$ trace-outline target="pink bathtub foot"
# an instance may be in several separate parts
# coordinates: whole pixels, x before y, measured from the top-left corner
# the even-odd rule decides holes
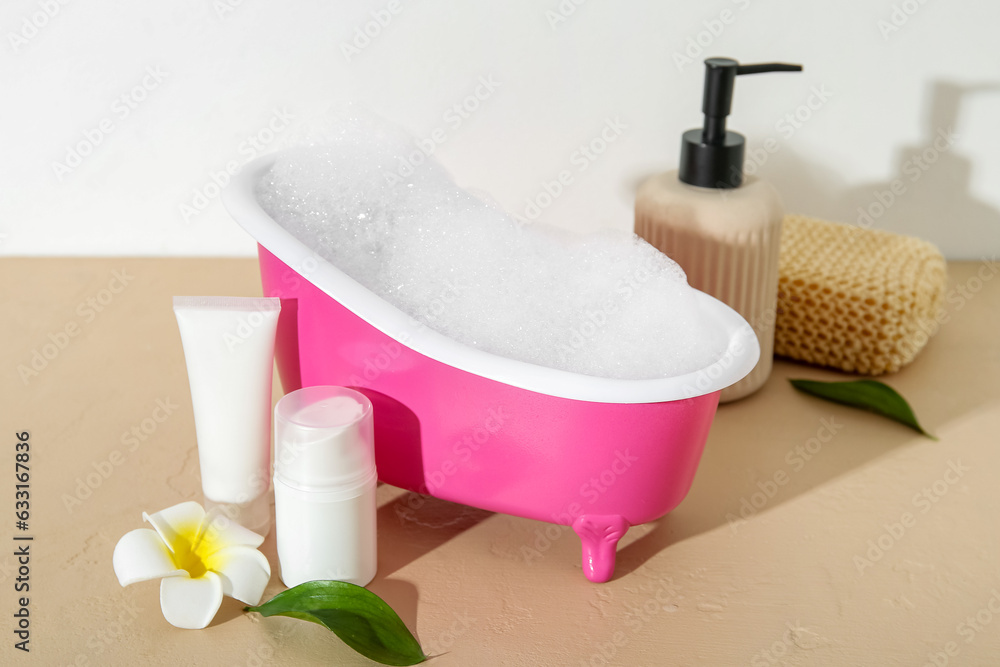
[[[599,583],[609,581],[614,573],[617,543],[630,527],[628,523],[621,515],[582,515],[573,522],[572,527],[581,539],[582,545],[582,565],[583,571],[588,580]]]

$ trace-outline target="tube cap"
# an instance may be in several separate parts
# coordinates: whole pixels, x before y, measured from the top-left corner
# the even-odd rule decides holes
[[[210,511],[214,510],[219,514],[262,536],[266,536],[270,530],[271,520],[270,493],[264,493],[256,498],[245,503],[217,502],[205,496],[205,510]]]
[[[344,387],[314,386],[293,391],[279,400],[275,407],[275,449],[274,472],[275,478],[294,488],[319,491],[346,490],[363,486],[376,476],[373,429],[373,409],[370,400],[359,392]]]

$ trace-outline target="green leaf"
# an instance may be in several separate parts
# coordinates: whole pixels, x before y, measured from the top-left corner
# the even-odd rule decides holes
[[[791,384],[799,391],[834,402],[871,411],[899,422],[934,440],[938,439],[923,429],[919,424],[913,411],[905,399],[893,389],[884,383],[873,380],[867,380],[836,382],[826,382],[798,379],[790,379]]]
[[[417,664],[427,659],[419,644],[393,609],[378,596],[362,587],[341,581],[321,580],[307,582],[277,594],[264,604],[253,607],[245,607],[244,611],[256,612],[266,617],[280,615],[313,622],[325,626],[358,653],[383,664],[400,666]]]

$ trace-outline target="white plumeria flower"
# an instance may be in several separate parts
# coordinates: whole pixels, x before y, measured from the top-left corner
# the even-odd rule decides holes
[[[134,530],[124,535],[117,544],[113,556],[114,570],[122,586],[159,578],[161,608],[166,620],[177,628],[202,629],[212,621],[225,595],[251,605],[257,605],[270,578],[270,567],[266,557],[256,549],[263,541],[263,537],[217,514],[206,513],[200,504],[191,500],[150,515],[143,513],[143,517],[155,530],[143,528]]]

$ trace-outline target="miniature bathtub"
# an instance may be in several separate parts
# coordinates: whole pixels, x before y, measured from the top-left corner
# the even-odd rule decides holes
[[[584,575],[597,583],[612,578],[617,543],[629,527],[658,519],[676,507],[690,488],[717,406],[720,390],[747,375],[757,362],[760,348],[751,328],[734,310],[699,291],[703,310],[728,336],[729,346],[711,365],[687,375],[650,380],[620,380],[592,377],[508,359],[461,344],[418,323],[322,259],[273,221],[257,204],[252,188],[274,162],[273,154],[250,162],[224,192],[224,203],[233,218],[258,241],[264,295],[283,299],[276,344],[276,358],[284,392],[312,385],[346,385],[362,392],[374,403],[376,464],[383,483],[486,510],[571,526],[582,540]]]

